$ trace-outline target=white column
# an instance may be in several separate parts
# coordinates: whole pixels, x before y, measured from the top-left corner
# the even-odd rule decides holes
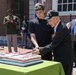
[[[43,6],[45,1],[46,3],[46,0],[42,0],[42,1]]]
[[[52,0],[52,10],[56,10],[57,12],[58,4],[58,0]]]
[[[34,9],[34,0],[29,0],[29,20],[33,19],[34,17],[34,12],[35,14]]]

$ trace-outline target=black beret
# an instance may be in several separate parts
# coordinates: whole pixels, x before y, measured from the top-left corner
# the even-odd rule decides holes
[[[46,17],[44,18],[47,20],[53,17],[54,16],[59,16],[59,13],[57,11],[53,10],[49,10],[47,13]]]

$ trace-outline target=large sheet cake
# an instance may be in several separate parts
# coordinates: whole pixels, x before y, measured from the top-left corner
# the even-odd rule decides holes
[[[11,53],[7,54],[1,53],[0,56],[0,63],[4,63],[9,64],[21,66],[28,66],[34,64],[36,64],[42,62],[41,56],[39,55],[34,54],[30,53]]]

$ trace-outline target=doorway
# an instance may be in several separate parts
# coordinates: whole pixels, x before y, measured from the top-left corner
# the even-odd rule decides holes
[[[12,0],[12,4],[13,14],[19,17],[22,23],[22,20],[24,12],[24,0]]]

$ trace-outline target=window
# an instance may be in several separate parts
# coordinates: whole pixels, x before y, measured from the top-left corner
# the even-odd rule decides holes
[[[65,11],[63,12],[68,11],[76,11],[76,0],[58,0],[58,9],[56,9],[60,12],[62,12]]]
[[[12,1],[14,2],[14,8],[15,6],[14,10],[16,11],[19,11],[20,9],[20,4],[21,0],[17,0],[15,1],[16,0]]]
[[[24,0],[12,0],[12,9],[14,10],[13,13],[14,14],[20,17],[22,14],[23,16],[24,10]]]

